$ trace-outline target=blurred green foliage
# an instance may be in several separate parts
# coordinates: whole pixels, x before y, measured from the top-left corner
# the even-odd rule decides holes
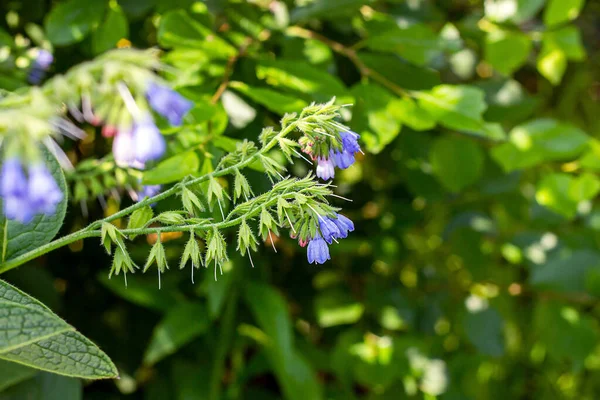
[[[170,184],[186,176],[210,172],[222,155],[242,139],[256,140],[263,126],[276,125],[282,114],[336,96],[338,104],[353,104],[342,117],[362,138],[365,157],[336,177],[337,193],[354,201],[339,203],[358,228],[349,238],[331,248],[333,260],[322,266],[307,265],[305,251],[285,236],[264,244],[254,259],[255,269],[230,246],[231,259],[216,282],[211,271],[184,271],[170,270],[163,277],[160,291],[155,276],[130,276],[127,289],[121,280],[108,278],[110,259],[96,242],[77,243],[3,276],[10,282],[40,300],[97,344],[113,359],[121,379],[89,383],[0,362],[0,399],[402,399],[595,399],[600,397],[600,250],[600,210],[595,199],[600,191],[599,70],[600,3],[577,0],[240,0],[195,2],[187,0],[7,0],[0,4],[0,87],[9,91],[24,86],[33,46],[54,49],[56,74],[113,47],[163,48],[164,76],[197,105],[191,110],[196,124],[163,133],[176,137],[170,143],[173,156],[143,174],[144,182]],[[118,168],[98,168],[90,161],[105,155],[111,144],[89,125],[89,139],[77,145],[64,144],[77,169],[66,177],[73,194],[61,235],[118,209],[120,200],[110,195],[105,209],[93,199],[128,180]],[[170,265],[177,265],[186,241],[174,235],[163,239]],[[133,259],[142,264],[156,238],[140,238],[130,248]],[[267,189],[270,184],[259,169],[248,176],[254,188]],[[312,166],[297,162],[292,173],[303,177]],[[161,211],[179,207],[160,203]],[[85,203],[88,215],[78,209]]]

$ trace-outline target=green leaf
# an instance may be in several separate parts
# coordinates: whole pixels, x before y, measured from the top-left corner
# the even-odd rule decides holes
[[[546,263],[541,265],[535,266],[530,276],[530,284],[539,290],[549,290],[558,292],[575,293],[586,293],[586,281],[588,274],[592,271],[600,271],[600,253],[594,251],[584,250],[578,250],[563,257],[552,259]]]
[[[130,217],[128,222],[127,229],[137,229],[144,228],[153,216],[153,209],[149,206],[145,206],[138,209],[133,212]]]
[[[89,33],[93,29],[102,21],[106,6],[106,1],[102,0],[87,0],[83,2],[76,0],[70,0],[54,6],[47,17],[45,23],[45,29],[49,40],[55,45],[60,46],[64,46],[79,42],[85,38]]]
[[[92,47],[95,54],[99,54],[116,47],[118,41],[123,38],[127,38],[129,31],[129,24],[127,19],[122,10],[116,2],[109,2],[109,9],[104,20],[92,35]]]
[[[243,94],[259,104],[263,105],[268,109],[280,115],[284,115],[286,113],[298,112],[308,105],[305,101],[296,97],[283,94],[273,90],[265,88],[261,88],[251,87],[241,82],[231,82],[229,86]]]
[[[200,167],[200,160],[196,152],[192,151],[187,151],[189,152],[180,153],[165,160],[160,162],[156,167],[148,171],[144,172],[142,183],[148,185],[165,184],[179,181],[185,177],[197,173]]]
[[[543,18],[546,25],[551,26],[558,25],[576,19],[579,15],[585,3],[585,0],[549,0],[549,3],[545,9]]]
[[[542,48],[537,60],[537,65],[538,71],[554,85],[558,85],[561,81],[567,67],[568,60],[577,61],[582,61],[587,56],[581,40],[581,35],[579,29],[573,26],[568,26],[558,30],[544,32],[542,39]]]
[[[589,200],[593,199],[600,191],[600,179],[596,175],[589,173],[585,173],[577,178],[573,179],[569,188],[569,197],[578,202]]]
[[[231,270],[224,272],[217,281],[207,279],[203,281],[201,288],[206,294],[209,315],[212,320],[216,319],[221,313],[226,300],[227,300],[232,281],[232,275]]]
[[[544,161],[567,160],[575,157],[585,150],[590,139],[582,130],[570,124],[562,123],[552,119],[538,119],[516,127],[509,133],[509,141],[493,148],[491,152],[492,158],[507,172],[530,167],[543,163]]]
[[[144,363],[147,365],[153,365],[169,355],[174,353],[189,342],[203,333],[208,329],[209,325],[208,313],[205,305],[200,303],[185,302],[181,303],[170,309],[166,315],[155,328],[144,356]]]
[[[598,342],[597,324],[593,319],[572,308],[554,301],[543,301],[537,303],[534,313],[534,332],[546,349],[550,357],[558,361],[571,360],[575,363],[574,369],[582,368],[585,360],[592,353]]]
[[[524,64],[528,57],[532,48],[532,43],[530,38],[524,34],[517,32],[508,32],[499,30],[491,32],[487,35],[485,45],[485,52],[486,60],[499,72],[506,75],[510,75]]]
[[[436,126],[436,122],[431,115],[417,104],[414,100],[409,97],[405,97],[394,103],[393,114],[397,118],[405,125],[416,131],[430,130]]]
[[[355,12],[363,5],[373,3],[373,0],[338,0],[334,1],[328,0],[317,0],[311,2],[304,6],[293,9],[291,13],[291,22],[294,23],[312,18],[323,18],[327,19],[344,16]]]
[[[37,370],[18,364],[11,362],[0,360],[0,392],[4,391],[6,388],[33,377],[38,374]]]
[[[263,60],[257,66],[257,77],[271,86],[284,88],[309,95],[316,101],[329,101],[332,97],[344,95],[348,91],[343,83],[334,75],[332,75],[305,62],[286,60]]]
[[[356,301],[349,295],[345,293],[337,291],[327,291],[315,297],[314,306],[319,326],[326,328],[327,327],[356,323],[361,318],[364,311],[364,305]]]
[[[369,68],[375,71],[388,81],[406,90],[428,90],[441,83],[438,71],[428,68],[418,67],[411,64],[394,55],[362,52],[356,54],[364,64]]]
[[[265,348],[265,352],[284,394],[285,398],[292,400],[314,399],[318,400],[323,398],[322,390],[314,372],[306,361],[294,347],[293,342],[292,324],[288,313],[287,306],[282,296],[269,286],[252,282],[245,285],[245,302],[250,309],[259,326],[269,338],[269,343]]]
[[[3,391],[0,395],[1,400],[79,400],[83,399],[83,381],[79,379],[62,376],[45,372],[37,372],[35,376],[19,383]],[[17,364],[9,363],[15,368],[19,367]]]
[[[402,29],[397,25],[392,29],[368,38],[365,43],[366,47],[378,51],[394,53],[415,64],[421,66],[429,64],[434,57],[440,53],[440,42],[435,32],[425,24],[414,24]]]
[[[57,205],[55,214],[48,216],[44,214],[35,215],[30,223],[26,224],[22,224],[16,221],[6,219],[3,214],[0,214],[0,241],[2,241],[2,260],[6,261],[35,249],[51,241],[59,230],[65,217],[68,200],[68,193],[65,178],[61,168],[54,156],[46,149],[42,148],[42,154],[45,159],[45,163],[63,194],[63,200]]]
[[[237,50],[226,41],[219,37],[210,29],[192,17],[185,10],[175,10],[167,13],[161,17],[157,35],[158,43],[162,46],[167,48],[188,47],[197,48],[205,50],[215,57],[226,59],[236,54]]]
[[[529,20],[533,18],[541,9],[545,5],[546,0],[517,0],[517,6],[516,13],[512,19],[516,24],[521,23]]]
[[[438,178],[444,187],[453,192],[458,192],[477,181],[481,176],[483,171],[484,157],[484,153],[477,144],[470,140],[466,139],[447,137],[443,137],[436,140],[433,145],[430,154],[430,160],[434,175]]]
[[[41,303],[5,282],[0,280],[0,300],[3,304],[0,311],[0,359],[15,362],[39,369],[63,375],[89,379],[112,378],[118,375],[117,370],[108,357],[98,347],[53,313]]]
[[[574,218],[577,212],[578,201],[569,196],[569,191],[573,183],[573,177],[567,174],[561,173],[554,173],[546,176],[538,183],[536,193],[536,199],[538,203],[568,218]]]
[[[475,87],[463,85],[438,85],[430,91],[415,92],[415,96],[418,100],[420,106],[440,124],[447,128],[470,133],[480,136],[495,140],[503,139],[504,135],[502,131],[498,131],[495,126],[486,124],[482,116],[487,107],[484,100],[485,96],[483,91]]]
[[[463,324],[467,337],[480,353],[496,357],[501,357],[504,353],[503,320],[498,311],[493,308],[489,308],[485,310],[477,312],[467,312],[463,320]]]
[[[353,109],[352,128],[361,135],[361,139],[366,145],[367,151],[374,153],[379,153],[399,134],[402,126],[397,114],[395,113],[397,104],[401,101],[391,93],[377,84],[362,83],[352,87],[352,94],[356,99],[356,103]]]
[[[165,288],[165,283],[163,278],[163,289],[159,290],[155,275],[149,278],[135,276],[137,279],[131,279],[126,287],[122,279],[110,279],[104,272],[97,275],[98,281],[117,296],[139,306],[162,312],[168,311],[172,305],[181,299],[183,295],[177,291],[176,287],[171,287]]]
[[[567,174],[561,173],[546,175],[538,184],[536,195],[536,199],[538,203],[568,218],[572,218],[576,215],[580,202],[593,199],[600,191],[600,181],[595,175],[589,174],[584,174],[577,178]]]

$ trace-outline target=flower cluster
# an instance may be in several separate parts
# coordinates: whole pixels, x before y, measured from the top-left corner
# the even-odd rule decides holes
[[[362,151],[357,140],[361,137],[353,131],[341,131],[339,134],[340,140],[327,147],[323,150],[323,146],[315,146],[315,142],[320,138],[314,140],[306,139],[301,143],[304,152],[310,155],[317,163],[316,175],[323,180],[327,180],[332,179],[335,175],[335,167],[345,169],[351,166],[355,161],[355,154]]]
[[[86,133],[79,128],[66,116],[67,111],[75,121],[102,127],[103,137],[113,138],[113,154],[115,162],[118,166],[143,169],[147,164],[163,157],[167,149],[166,141],[155,123],[151,110],[162,116],[172,125],[181,125],[185,115],[194,104],[160,81],[153,72],[161,67],[154,52],[120,49],[106,53],[97,59],[75,67],[64,75],[59,75],[47,81],[43,89],[33,88],[23,93],[14,93],[0,98],[0,130],[3,134],[2,141],[4,163],[1,168],[1,193],[5,215],[9,218],[27,223],[37,214],[52,214],[63,197],[47,167],[38,162],[38,146],[43,145],[54,154],[64,168],[72,168],[70,160],[54,140],[61,134],[77,140],[84,138]],[[53,61],[52,54],[44,50],[38,50],[33,61],[29,78],[32,83],[40,83]],[[140,199],[160,189],[154,188],[141,188],[145,193],[138,196],[131,190],[132,196]]]
[[[0,194],[3,200],[3,211],[7,218],[15,220],[25,224],[30,222],[36,214],[54,215],[57,206],[64,197],[56,182],[46,167],[43,163],[38,163],[30,167],[26,177],[21,161],[17,158],[11,158],[4,161],[0,175],[1,182],[0,187]]]
[[[110,125],[103,130],[104,136],[114,136],[113,147],[113,154],[116,164],[122,167],[131,167],[139,169],[144,169],[146,163],[160,159],[166,151],[166,142],[149,114],[141,111],[131,94],[126,88],[122,88],[121,93],[134,121],[130,126],[125,125],[117,129]],[[151,82],[148,86],[145,93],[148,103],[154,111],[166,118],[171,125],[177,126],[181,125],[184,115],[192,108],[193,104],[171,88]]]
[[[343,215],[336,213],[334,218],[328,217],[318,216],[319,222],[319,232],[316,232],[313,237],[306,241],[299,241],[301,246],[307,245],[307,256],[309,263],[315,263],[322,264],[330,259],[329,246],[338,239],[343,239],[347,237],[349,232],[354,231],[354,225],[352,221]]]

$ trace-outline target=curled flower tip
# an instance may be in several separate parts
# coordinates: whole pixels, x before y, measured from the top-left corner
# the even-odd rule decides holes
[[[166,151],[166,144],[165,140],[156,126],[151,120],[145,120],[135,126],[133,133],[133,142],[135,154],[135,160],[141,163],[145,164],[146,162],[156,160],[162,157]]]
[[[29,200],[29,204],[33,209],[34,213],[42,213],[46,215],[53,215],[56,211],[57,206],[63,198],[63,195],[57,183],[47,168],[44,164],[39,164],[30,168],[29,173],[28,192]]]
[[[328,245],[322,237],[316,236],[308,242],[307,250],[307,254],[308,262],[312,264],[313,263],[323,264],[330,259],[330,255]]]
[[[12,220],[16,220],[22,223],[26,223],[30,222],[34,214],[33,209],[29,204],[27,188],[27,179],[25,175],[20,161],[15,158],[4,160],[0,176],[1,180],[0,187],[0,193],[3,199],[3,211],[7,218]]]
[[[351,131],[339,132],[342,140],[342,144],[344,151],[347,151],[353,154],[361,151],[360,144],[359,146],[358,140],[361,136],[356,133]]]
[[[343,215],[339,214],[336,214],[337,218],[331,220],[337,227],[339,230],[340,234],[339,238],[345,238],[348,236],[348,232],[350,232],[354,231],[354,225],[352,221],[348,218]]]
[[[319,218],[319,225],[323,239],[330,245],[334,239],[341,237],[341,233],[338,227],[331,218]]]
[[[150,83],[146,92],[146,96],[151,107],[158,113],[167,119],[171,125],[178,126],[182,124],[182,120],[186,113],[193,107],[193,103],[182,96],[174,90],[166,86],[154,83]]]
[[[302,247],[306,247],[307,243],[308,245],[308,240],[306,239],[302,240],[304,239],[299,238],[298,241],[299,245]]]
[[[320,178],[324,180],[328,180],[334,177],[335,173],[333,159],[319,157],[317,160],[317,164],[316,175]]]
[[[342,144],[342,151],[331,151],[330,154],[331,157],[334,161],[337,167],[341,169],[345,169],[354,164],[355,160],[355,154],[361,151],[360,145],[358,143],[359,135],[353,132],[349,131],[340,132]]]

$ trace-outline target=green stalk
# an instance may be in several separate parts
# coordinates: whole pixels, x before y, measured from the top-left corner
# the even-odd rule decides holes
[[[51,251],[79,240],[91,237],[98,237],[102,234],[99,229],[104,222],[110,222],[126,216],[138,209],[177,194],[181,188],[198,184],[205,181],[230,174],[251,164],[274,147],[281,137],[285,137],[295,129],[303,119],[299,119],[291,123],[282,130],[256,153],[244,160],[232,166],[186,181],[182,182],[155,196],[145,199],[101,220],[95,221],[85,228],[58,239],[6,262],[0,265],[0,274],[8,271]],[[193,229],[224,228],[234,226],[241,221],[244,217],[253,216],[261,210],[257,208],[244,215],[229,221],[223,221],[219,223],[164,227],[158,228],[130,229],[120,230],[124,235],[134,234],[138,235],[151,233],[172,232]],[[272,204],[275,199],[264,204]]]
[[[87,228],[83,229],[53,241],[36,249],[30,251],[24,254],[14,258],[4,263],[0,267],[0,274],[6,272],[51,251],[77,241],[80,240],[91,237],[100,237],[101,232],[97,230],[90,230]]]

